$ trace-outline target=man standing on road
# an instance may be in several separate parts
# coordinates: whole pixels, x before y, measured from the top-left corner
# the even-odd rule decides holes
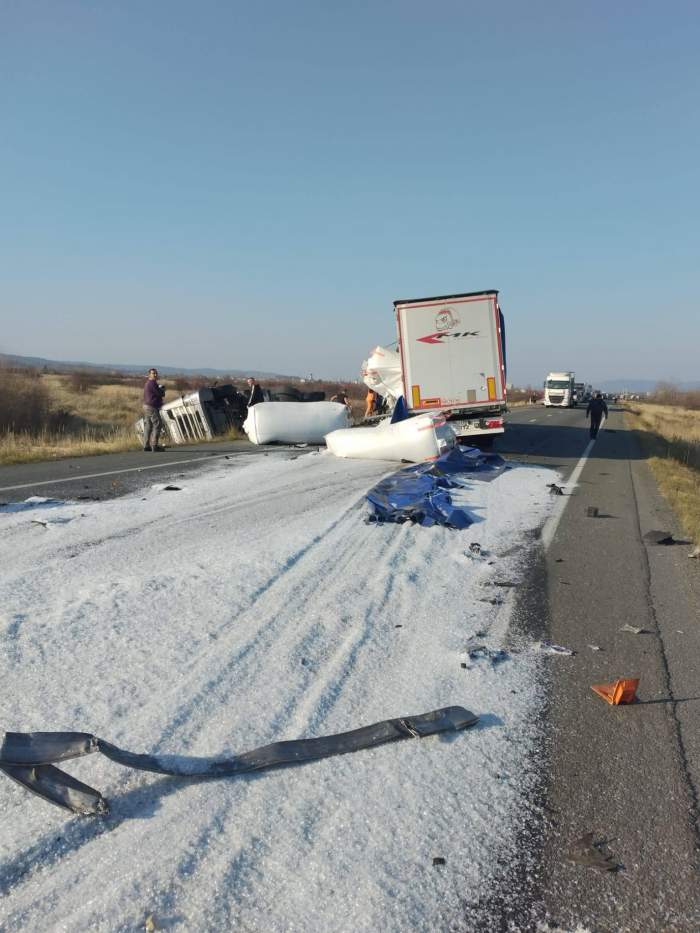
[[[602,397],[602,394],[599,392],[589,401],[586,412],[586,418],[590,417],[590,437],[596,439],[603,416],[608,417],[608,409],[605,401]]]
[[[155,368],[151,368],[148,373],[148,378],[145,384],[143,398],[144,424],[144,451],[160,451],[164,449],[157,444],[162,428],[162,423],[160,411],[163,403],[164,389],[158,382],[158,373]]]
[[[264,401],[262,390],[256,380],[252,377],[248,377],[247,382],[249,389],[249,396],[247,401],[247,405],[249,408],[256,404],[260,403]]]

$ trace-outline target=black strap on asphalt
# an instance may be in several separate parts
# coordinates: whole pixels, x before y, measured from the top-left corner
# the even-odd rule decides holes
[[[106,814],[109,805],[99,792],[57,768],[53,764],[99,752],[121,765],[165,775],[194,778],[231,776],[286,765],[300,764],[412,737],[421,738],[439,733],[460,731],[476,723],[479,717],[462,707],[452,706],[415,716],[387,720],[343,733],[324,737],[276,742],[227,759],[193,758],[172,755],[160,756],[129,752],[89,733],[65,732],[6,733],[0,752],[0,770],[32,792],[50,802],[82,815]]]

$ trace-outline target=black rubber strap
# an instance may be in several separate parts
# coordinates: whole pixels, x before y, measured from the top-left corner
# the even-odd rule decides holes
[[[104,813],[107,809],[107,803],[98,792],[54,767],[51,763],[83,756],[98,751],[121,765],[166,775],[185,777],[212,777],[233,775],[280,766],[303,763],[376,746],[404,738],[428,736],[444,732],[460,731],[476,723],[479,718],[464,708],[453,706],[418,715],[387,720],[346,732],[324,737],[276,742],[228,759],[192,758],[131,753],[89,733],[6,733],[0,752],[0,769],[26,788],[47,800],[77,813],[86,814]]]

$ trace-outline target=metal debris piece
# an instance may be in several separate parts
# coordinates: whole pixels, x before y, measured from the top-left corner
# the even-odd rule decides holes
[[[179,487],[175,485],[166,485],[163,487],[163,491],[181,491],[181,487]]]
[[[446,863],[446,859],[443,857],[433,857],[432,862],[433,866],[444,866]]]
[[[603,650],[600,646],[592,644],[590,644],[586,647],[594,651],[599,651]]]
[[[555,495],[562,496],[564,495],[564,487],[558,485],[554,483],[550,483],[552,484],[547,484],[551,495]]]
[[[541,641],[538,645],[539,650],[545,653],[562,655],[567,656],[573,656],[577,653],[572,649],[546,641]]]
[[[625,624],[618,630],[621,632],[626,632],[631,633],[636,635],[645,634],[651,634],[650,630],[640,627],[633,626],[629,624]]]
[[[650,530],[644,534],[644,540],[651,544],[660,545],[671,545],[676,543],[671,532],[655,530]]]
[[[602,847],[606,844],[605,840],[595,841],[594,833],[590,832],[573,842],[567,856],[569,861],[602,871],[618,871],[621,867],[611,855],[602,851]]]
[[[481,545],[477,542],[472,542],[469,546],[469,553],[476,555],[481,555]]]
[[[181,756],[132,753],[89,733],[67,732],[5,733],[0,752],[0,770],[29,790],[48,801],[76,813],[86,815],[105,814],[109,807],[100,793],[55,767],[54,763],[99,752],[120,765],[159,774],[190,778],[234,776],[284,765],[300,764],[416,736],[420,738],[440,733],[460,731],[475,724],[480,717],[460,706],[450,706],[419,715],[387,720],[342,733],[315,738],[276,742],[227,759],[189,758]]]

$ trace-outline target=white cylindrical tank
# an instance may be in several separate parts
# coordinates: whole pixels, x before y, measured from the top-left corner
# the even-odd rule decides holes
[[[334,402],[262,402],[250,407],[243,428],[250,441],[255,444],[282,443],[300,443],[323,444],[325,435],[337,429],[347,428],[351,422],[348,410],[345,405]]]
[[[334,431],[326,436],[326,443],[330,451],[338,457],[365,459],[420,462],[436,458],[456,445],[456,435],[442,414],[427,413],[392,424],[388,419],[375,427],[362,427]]]

